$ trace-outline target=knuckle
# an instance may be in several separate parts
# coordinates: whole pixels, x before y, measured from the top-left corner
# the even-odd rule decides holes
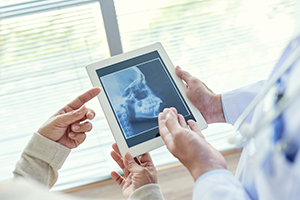
[[[200,81],[196,78],[192,76],[191,75],[190,82],[192,84],[198,84],[199,82]]]
[[[122,178],[121,177],[117,177],[115,181],[119,184],[121,184],[122,180]]]
[[[182,74],[184,76],[190,76],[190,73],[186,71],[183,71]]]
[[[144,168],[140,168],[139,171],[140,173],[146,175],[146,174],[150,174],[149,170],[148,169],[143,167]]]
[[[177,144],[181,144],[184,140],[185,142],[185,138],[187,135],[188,131],[186,129],[180,128],[181,129],[176,129],[178,130],[174,131],[174,142]]]

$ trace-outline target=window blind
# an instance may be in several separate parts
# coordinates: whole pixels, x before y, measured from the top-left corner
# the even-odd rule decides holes
[[[172,59],[174,66],[178,65],[200,79],[210,87],[214,92],[219,93],[227,91],[267,78],[286,44],[293,34],[295,26],[295,1],[278,0],[264,1],[255,0],[227,1],[212,0],[208,1],[199,0],[195,1],[187,0],[131,0],[125,1],[115,0],[115,4],[123,50],[128,51],[155,42],[161,42]],[[224,124],[212,124],[203,132],[209,142],[219,150],[224,151],[234,148],[227,141],[228,136],[232,130],[231,126]]]
[[[116,12],[117,24],[109,23],[105,27],[103,21],[105,16],[100,11],[106,9],[106,4],[101,4],[101,10],[98,0],[49,0],[37,1],[15,0],[1,0],[0,43],[1,58],[0,63],[0,122],[1,126],[0,141],[1,150],[0,155],[0,181],[7,181],[11,179],[14,166],[30,137],[48,117],[78,95],[91,87],[84,66],[93,62],[109,57],[114,47],[110,42],[117,42],[106,37],[110,30],[120,30],[121,46],[124,52],[138,48],[158,41],[162,42],[174,64],[179,65],[203,81],[217,93],[226,91],[267,77],[283,48],[291,36],[295,25],[295,0],[272,0],[264,2],[256,0],[227,1],[155,0],[115,0],[113,4]],[[97,99],[87,105],[95,110],[97,115],[93,122],[93,130],[82,145],[73,151],[60,171],[59,178],[53,190],[62,190],[110,178],[110,171],[119,169],[109,156],[113,139]],[[226,142],[232,126],[222,124],[215,124],[203,131],[206,137],[220,152],[235,148]],[[159,166],[178,161],[163,147],[151,152],[155,165]]]
[[[88,64],[109,57],[109,51],[98,1],[67,1],[1,1],[1,37],[0,100],[1,104],[0,113],[1,128],[0,141],[1,150],[0,154],[1,172],[1,181],[6,181],[12,178],[12,172],[16,163],[33,132],[38,130],[39,126],[43,123],[55,112],[78,95],[92,87],[84,68]],[[108,151],[109,147],[113,141],[104,117],[97,101],[93,101],[88,105],[96,110],[97,116],[94,120],[94,130],[83,145],[73,151],[60,172],[60,176],[54,190],[60,190],[100,180],[109,177],[107,160],[111,162]]]

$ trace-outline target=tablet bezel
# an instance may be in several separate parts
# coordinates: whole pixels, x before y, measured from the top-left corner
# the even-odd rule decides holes
[[[161,58],[178,89],[192,114],[201,130],[205,129],[207,125],[202,115],[196,107],[189,100],[186,95],[186,88],[182,80],[177,77],[174,66],[172,62],[164,49],[161,43],[156,43],[151,45],[144,47],[125,53],[114,56],[109,58],[86,66],[87,71],[93,86],[95,87],[99,87],[103,90],[103,87],[98,77],[97,70],[102,68],[122,62],[127,60],[133,58],[155,51],[157,51]],[[104,91],[102,90],[98,96],[98,98],[106,118],[119,149],[122,156],[123,156],[128,152],[134,157],[145,153],[149,151],[164,145],[164,142],[161,137],[157,137],[147,141],[139,144],[132,147],[128,147],[120,126],[115,116],[114,112]]]

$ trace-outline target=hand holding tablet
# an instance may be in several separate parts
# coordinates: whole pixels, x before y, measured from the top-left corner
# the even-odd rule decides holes
[[[192,119],[196,121],[200,129],[205,129],[207,125],[201,114],[187,98],[185,92],[185,87],[182,81],[176,76],[174,66],[160,43],[156,43],[130,52],[125,53],[88,65],[86,68],[92,83],[94,87],[101,87],[103,91],[98,96],[101,105],[109,125],[120,151],[123,157],[127,151],[134,157],[140,155],[165,144],[159,134],[158,125],[158,115],[164,108],[175,107],[179,113],[183,115],[186,120]]]

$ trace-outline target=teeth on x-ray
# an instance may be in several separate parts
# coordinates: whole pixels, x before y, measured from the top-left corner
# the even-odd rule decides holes
[[[157,57],[156,52],[152,52],[146,57],[139,57],[139,59],[130,60],[110,66],[113,68],[104,68],[97,72],[100,80],[103,86],[103,89],[108,98],[110,106],[111,106],[116,117],[121,130],[125,138],[128,148],[159,136],[158,131],[158,122],[157,118],[159,113],[166,107],[176,107],[177,111],[184,116],[190,116],[189,110],[188,110],[168,72],[165,68],[161,59]]]
[[[127,77],[122,79],[122,85],[129,85],[125,89],[122,95],[122,101],[119,101],[119,105],[117,107],[116,111],[123,129],[127,137],[134,135],[131,129],[130,121],[135,121],[139,119],[146,118],[154,118],[158,117],[160,105],[163,101],[153,93],[147,84],[144,74],[136,67],[133,67],[120,72]]]
[[[154,95],[150,88],[147,86],[144,74],[136,67],[133,68],[135,71],[137,73],[132,75],[137,75],[137,78],[126,88],[124,94],[121,96],[126,97],[125,106],[130,107],[134,110],[135,118],[154,118],[158,116],[160,104],[163,103],[161,99]]]

